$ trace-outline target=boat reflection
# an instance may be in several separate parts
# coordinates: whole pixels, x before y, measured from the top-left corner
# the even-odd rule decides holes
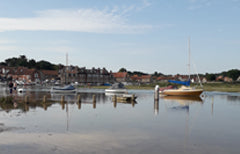
[[[197,103],[203,104],[203,101],[201,97],[197,96],[188,97],[186,96],[165,96],[161,98],[166,102],[169,107],[167,108],[175,111],[184,111],[189,112],[190,106],[191,105]],[[176,104],[177,102],[177,106]],[[174,104],[171,104],[172,103]]]
[[[187,105],[185,104],[197,103],[195,102],[199,103],[203,103],[203,101],[201,97],[197,96],[190,96],[192,97],[186,96],[166,96],[162,97],[164,99],[162,100],[169,101],[174,101],[179,103],[180,104]]]

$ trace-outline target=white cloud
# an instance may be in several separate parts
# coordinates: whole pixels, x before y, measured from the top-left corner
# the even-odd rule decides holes
[[[123,13],[130,11],[135,8],[130,7],[120,10],[116,7],[109,11],[103,10],[89,9],[67,10],[46,10],[37,12],[36,17],[24,18],[0,18],[0,32],[11,31],[22,31],[20,30],[27,31],[73,31],[82,32],[103,33],[136,33],[151,29],[154,26],[148,25],[136,25],[128,23],[126,17],[124,17]]]

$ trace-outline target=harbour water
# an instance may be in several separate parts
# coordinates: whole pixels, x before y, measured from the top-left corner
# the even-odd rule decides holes
[[[160,97],[159,101],[154,101],[154,90],[130,90],[129,93],[133,93],[138,97],[135,103],[131,103],[112,102],[111,96],[105,95],[104,90],[90,89],[79,89],[78,92],[81,96],[81,104],[75,102],[77,95],[65,95],[65,103],[60,103],[61,95],[50,94],[48,88],[29,88],[26,93],[20,94],[16,93],[12,94],[15,100],[14,104],[0,104],[0,154],[11,154],[15,153],[22,154],[67,154],[65,153],[77,154],[81,153],[86,154],[111,154],[157,154],[161,153],[168,154],[200,154],[205,153],[232,154],[236,154],[240,153],[239,145],[240,141],[240,93],[206,92],[204,97],[200,99],[191,99],[171,97]],[[24,103],[25,94],[29,96],[30,100],[34,99],[35,103]],[[8,95],[7,89],[1,88],[1,97]],[[49,101],[51,98],[51,103],[42,103],[42,98],[45,95]],[[92,101],[92,95],[96,95],[96,105]]]

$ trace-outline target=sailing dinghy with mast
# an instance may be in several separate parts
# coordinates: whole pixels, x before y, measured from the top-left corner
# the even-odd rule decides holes
[[[68,52],[66,55],[66,66],[64,70],[65,74],[65,86],[63,87],[52,87],[51,90],[52,93],[75,93],[76,91],[76,89],[73,85],[69,84],[68,83],[68,73],[69,69],[68,64]]]
[[[160,91],[161,94],[171,96],[190,96],[199,97],[203,91],[203,89],[197,89],[193,87],[190,87],[190,81],[191,83],[190,78],[190,39],[188,40],[189,56],[189,62],[188,66],[189,72],[189,77],[188,81],[180,81],[168,80],[168,82],[179,84],[183,85],[180,88],[176,89],[167,89]],[[198,76],[199,81],[200,83],[200,80]]]

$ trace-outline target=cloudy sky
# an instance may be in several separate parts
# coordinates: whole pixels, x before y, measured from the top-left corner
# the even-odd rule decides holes
[[[65,58],[67,52],[69,56],[69,64],[82,67],[93,68],[104,67],[108,70],[117,71],[122,67],[130,71],[140,71],[150,73],[157,71],[167,74],[187,73],[188,53],[188,38],[190,37],[192,73],[215,73],[229,70],[230,69],[240,69],[240,0],[10,0],[0,0],[0,61],[21,55],[26,55],[28,59],[45,60],[58,64],[60,63],[65,64]]]

